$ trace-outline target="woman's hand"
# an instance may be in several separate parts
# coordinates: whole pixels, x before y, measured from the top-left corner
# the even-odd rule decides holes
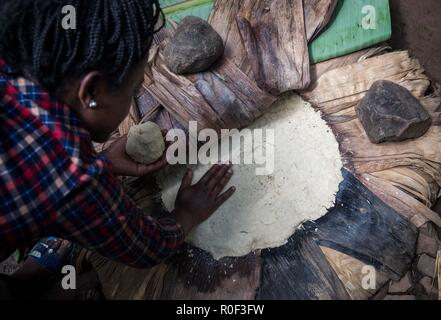
[[[233,176],[232,164],[225,164],[223,165],[214,165],[197,184],[192,185],[193,171],[189,169],[183,179],[182,184],[177,197],[174,213],[176,219],[183,227],[187,235],[193,228],[206,220],[225,202],[233,195],[236,189],[232,187],[222,194],[221,193]]]
[[[124,136],[115,142],[106,150],[102,153],[113,163],[113,173],[118,176],[126,176],[139,177],[154,173],[162,169],[167,166],[166,152],[158,161],[154,163],[149,165],[145,165],[138,163],[130,158],[130,157],[126,152],[127,136]]]

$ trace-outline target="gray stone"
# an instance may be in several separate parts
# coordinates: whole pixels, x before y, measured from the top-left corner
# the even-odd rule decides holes
[[[413,284],[411,278],[410,273],[407,273],[402,279],[397,282],[392,282],[389,289],[389,293],[395,294],[398,293],[405,293],[409,291],[412,288]]]
[[[197,17],[189,16],[181,21],[175,34],[166,47],[164,51],[165,62],[168,68],[173,72],[177,74],[185,74],[202,72],[210,68],[223,55],[224,49],[223,41],[219,34],[213,29],[209,23]]]
[[[436,263],[435,259],[426,254],[423,254],[419,259],[417,266],[418,271],[424,276],[433,277],[435,272]]]
[[[432,122],[430,114],[424,108],[417,98],[416,98],[405,88],[392,82],[382,80],[374,83],[357,108],[357,114],[368,136],[372,143],[393,142],[397,142],[409,139],[419,138],[425,134],[430,127]]]

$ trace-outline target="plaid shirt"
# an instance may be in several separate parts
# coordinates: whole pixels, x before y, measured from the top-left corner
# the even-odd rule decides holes
[[[104,157],[94,152],[90,135],[80,124],[79,118],[71,109],[50,97],[48,93],[35,84],[23,78],[14,76],[13,70],[0,59],[0,258],[20,246],[28,244],[43,237],[54,236],[69,240],[112,259],[134,267],[144,268],[157,264],[174,253],[184,240],[183,228],[172,218],[155,219],[136,207],[132,200],[125,194],[118,180],[111,172],[111,163]]]

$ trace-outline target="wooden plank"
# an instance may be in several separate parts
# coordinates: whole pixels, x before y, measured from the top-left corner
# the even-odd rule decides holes
[[[326,258],[320,248],[316,243],[311,232],[299,229],[286,245],[278,248],[262,250],[261,254],[263,259],[262,272],[262,283],[258,291],[257,299],[266,300],[348,300],[350,297],[336,274],[328,263]]]
[[[417,234],[417,229],[393,209],[388,206],[370,191],[348,171],[343,170],[344,180],[337,195],[335,206],[329,210],[327,215],[313,223],[308,223],[307,227],[314,229],[318,239],[318,243],[322,246],[331,248],[351,256],[373,266],[394,280],[399,280],[409,268],[414,257]]]

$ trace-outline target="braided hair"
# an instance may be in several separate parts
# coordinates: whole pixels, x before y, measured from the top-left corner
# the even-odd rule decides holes
[[[162,28],[164,19],[158,0],[0,0],[0,55],[17,73],[34,80],[50,91],[55,91],[68,80],[77,78],[92,70],[101,71],[112,84],[121,85],[133,66],[146,57],[154,34]],[[76,14],[76,28],[67,30],[62,27],[63,9],[67,5],[74,6]]]

